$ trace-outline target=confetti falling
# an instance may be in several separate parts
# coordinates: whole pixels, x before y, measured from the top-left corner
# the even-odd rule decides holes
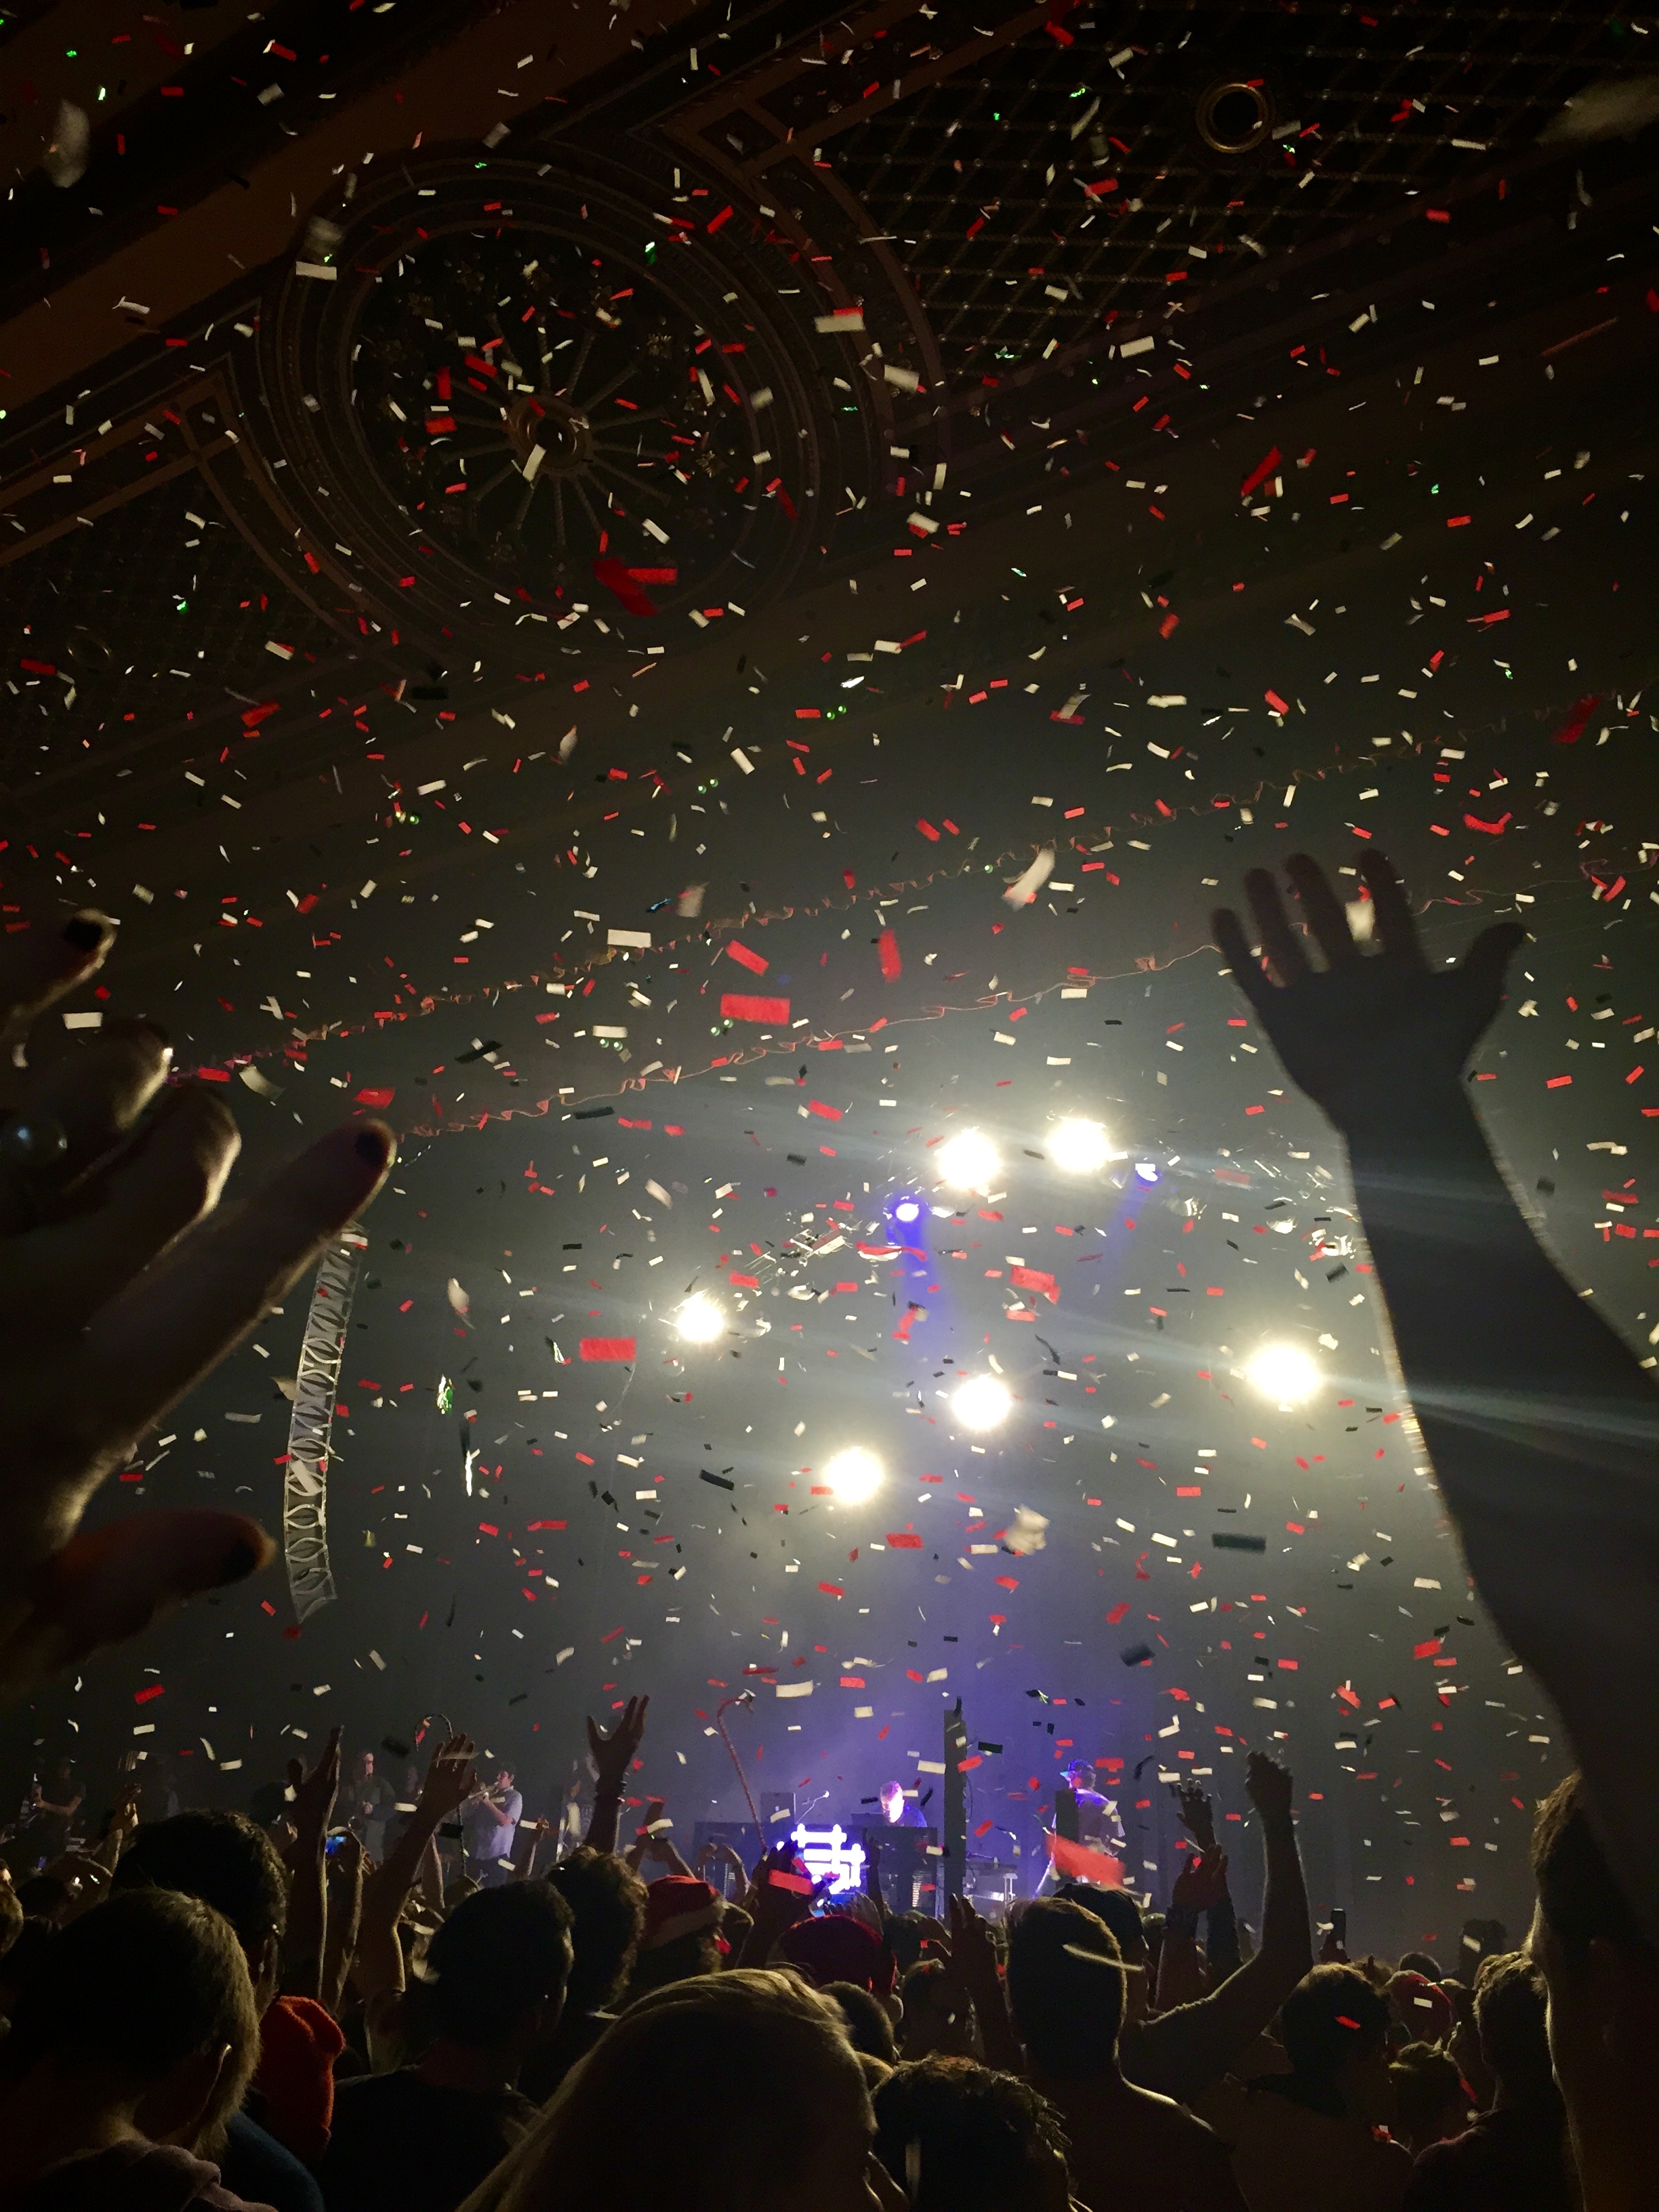
[[[1638,222],[1573,194],[1583,147],[1525,188],[1564,229],[1540,274],[1503,227],[1521,202],[1490,120],[1446,118],[1402,78],[1384,160],[1338,105],[1272,119],[1259,168],[1176,186],[1152,112],[1171,58],[1069,9],[1002,56],[1012,100],[958,76],[919,95],[848,47],[800,52],[788,122],[869,209],[938,335],[927,359],[866,263],[818,264],[817,179],[724,193],[657,151],[633,189],[545,178],[526,114],[465,167],[422,167],[411,112],[383,159],[282,215],[288,289],[205,322],[184,294],[106,286],[121,343],[148,333],[139,380],[35,378],[3,332],[9,813],[0,856],[9,929],[88,898],[121,916],[125,945],[94,1007],[165,1019],[184,1075],[234,1086],[252,1158],[351,1110],[388,1115],[404,1157],[373,1217],[332,1429],[330,1537],[341,1598],[293,1640],[272,1589],[192,1615],[117,1662],[182,1759],[252,1776],[338,1711],[373,1740],[447,1699],[556,1792],[584,1711],[646,1686],[659,1699],[644,1782],[726,1801],[707,1698],[753,1686],[756,1771],[851,1808],[892,1770],[913,1785],[951,1703],[1008,1749],[975,1753],[970,1811],[1040,1865],[1039,1815],[1066,1756],[1112,1761],[1135,1881],[1158,1889],[1175,1862],[1166,1778],[1196,1773],[1237,1813],[1229,1763],[1267,1742],[1297,1766],[1314,1878],[1411,1940],[1468,1903],[1521,1917],[1528,1811],[1567,1759],[1469,1589],[1390,1372],[1340,1152],[1220,975],[1205,917],[1243,870],[1298,846],[1332,858],[1364,924],[1353,855],[1374,841],[1401,866],[1437,959],[1497,914],[1528,926],[1510,1008],[1469,1071],[1483,1113],[1568,1270],[1631,1337],[1652,1343],[1659,1215],[1640,1178],[1655,1101],[1651,653],[1640,618],[1650,310]],[[146,1502],[244,1493],[275,1516],[299,1294],[121,1477]],[[42,253],[65,250],[120,155],[86,82],[44,79]],[[246,167],[325,84],[315,58],[267,52],[240,95]],[[247,400],[284,316],[335,380],[252,428]],[[937,1174],[938,1148],[970,1125],[997,1147],[998,1176],[966,1198]],[[1318,1385],[1291,1411],[1250,1384],[1264,1340],[1302,1351]],[[1014,1402],[988,1434],[952,1422],[958,1380],[994,1371]],[[1105,1127],[1106,1166],[1067,1176],[1047,1146],[1069,1115]],[[134,1724],[62,1689],[49,1706],[102,1741]],[[854,1445],[882,1468],[861,1501],[820,1478]],[[1431,258],[1480,240],[1483,307]],[[896,179],[951,130],[927,204]],[[906,70],[945,53],[933,20],[910,25]],[[157,84],[199,82],[155,40]],[[1304,210],[1326,260],[1288,251]],[[1341,258],[1340,224],[1388,235]],[[682,45],[687,99],[714,74]],[[526,91],[567,82],[537,56]]]

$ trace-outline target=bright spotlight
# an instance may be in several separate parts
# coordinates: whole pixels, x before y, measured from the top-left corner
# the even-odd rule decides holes
[[[725,1316],[718,1302],[701,1291],[688,1298],[675,1318],[675,1331],[683,1340],[699,1345],[712,1342],[721,1334],[726,1325]]]
[[[960,1132],[941,1148],[937,1165],[942,1180],[951,1186],[966,1190],[987,1189],[1000,1171],[1000,1158],[991,1140],[980,1131],[969,1129]]]
[[[861,1447],[852,1447],[835,1455],[823,1471],[823,1480],[839,1499],[848,1503],[861,1503],[872,1497],[882,1480],[883,1468],[874,1455]]]
[[[1150,1161],[1142,1161],[1135,1163],[1134,1172],[1139,1182],[1147,1186],[1156,1185],[1159,1179],[1159,1172],[1156,1164]]]
[[[1105,1131],[1098,1123],[1085,1119],[1070,1119],[1060,1124],[1051,1133],[1048,1145],[1051,1158],[1065,1173],[1084,1175],[1094,1173],[1105,1164],[1110,1152]]]
[[[923,1200],[908,1194],[899,1198],[891,1207],[894,1220],[907,1226],[915,1224],[921,1217],[924,1210]]]
[[[1298,1405],[1313,1395],[1322,1379],[1315,1363],[1297,1346],[1283,1344],[1263,1346],[1246,1364],[1247,1379],[1260,1394],[1282,1407]]]
[[[962,1382],[952,1395],[950,1402],[952,1414],[960,1426],[970,1432],[983,1433],[1000,1426],[1012,1409],[1012,1397],[1004,1382],[992,1376],[978,1376]]]

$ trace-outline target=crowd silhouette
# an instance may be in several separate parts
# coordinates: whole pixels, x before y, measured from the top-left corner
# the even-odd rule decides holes
[[[1245,878],[1253,927],[1224,910],[1216,937],[1289,1073],[1341,1133],[1400,1368],[1444,1501],[1486,1607],[1564,1716],[1578,1767],[1537,1811],[1530,1929],[1471,1923],[1455,1966],[1313,1942],[1291,1773],[1258,1752],[1246,1778],[1267,1871],[1261,1899],[1235,1900],[1201,1790],[1181,1792],[1190,1850],[1166,1899],[1070,1880],[993,1924],[958,1898],[944,1922],[890,1911],[876,1879],[854,1898],[817,1896],[786,1845],[745,1869],[740,1902],[684,1863],[655,1814],[623,1836],[627,1777],[649,1723],[644,1698],[587,1737],[594,1800],[586,1833],[532,1834],[509,1771],[479,1772],[465,1735],[432,1745],[411,1811],[362,1755],[343,1785],[339,1735],[255,1818],[161,1803],[129,1772],[94,1833],[84,1780],[67,1765],[42,1776],[0,1887],[0,2212],[168,2212],[265,2205],[286,2212],[1626,2212],[1656,2202],[1644,2099],[1659,2041],[1658,1768],[1638,1754],[1659,1710],[1648,1631],[1656,1598],[1655,1395],[1638,1360],[1567,1282],[1533,1231],[1469,1103],[1464,1063],[1498,1006],[1518,927],[1488,928],[1455,965],[1430,968],[1394,871],[1371,849],[1359,864],[1376,925],[1367,950],[1314,861],[1288,862],[1295,910],[1265,871]],[[18,1321],[3,1337],[9,1414],[0,1448],[0,1679],[14,1697],[181,1601],[255,1571],[270,1541],[240,1515],[150,1512],[81,1524],[100,1484],[372,1198],[394,1150],[389,1130],[360,1121],[316,1143],[234,1212],[213,1215],[237,1142],[222,1101],[169,1078],[167,1044],[148,1024],[114,1023],[38,1073],[14,1049],[0,1142],[0,1223]],[[105,960],[112,928],[82,915],[59,938],[8,936],[0,975],[6,1042]]]

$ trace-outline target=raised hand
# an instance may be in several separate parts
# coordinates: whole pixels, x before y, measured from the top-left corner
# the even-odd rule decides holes
[[[418,1802],[418,1816],[433,1826],[452,1816],[478,1787],[472,1765],[476,1745],[466,1735],[455,1735],[446,1740],[433,1753]]]
[[[1177,1875],[1171,1895],[1172,1906],[1193,1912],[1209,1911],[1227,1896],[1228,1856],[1212,1849],[1188,1856]]]
[[[6,1305],[0,1340],[0,1395],[8,1413],[0,1437],[0,1692],[15,1695],[55,1668],[132,1635],[185,1597],[240,1580],[270,1559],[272,1547],[258,1524],[240,1515],[196,1508],[127,1516],[82,1532],[82,1515],[108,1474],[131,1456],[140,1437],[218,1363],[377,1190],[394,1151],[389,1130],[362,1121],[327,1135],[208,1228],[240,1141],[224,1103],[203,1085],[166,1087],[172,1054],[161,1033],[145,1023],[113,1023],[36,1064],[18,1065],[30,1023],[98,970],[114,940],[114,925],[91,913],[74,916],[60,935],[32,931],[4,938],[0,955],[0,1235]]]
[[[947,1899],[951,1942],[955,1972],[971,1993],[979,1994],[999,1985],[998,1961],[988,1924],[969,1899],[954,1894]]]
[[[793,1848],[787,1844],[767,1850],[757,1863],[744,1904],[753,1922],[745,1937],[738,1963],[747,1967],[765,1966],[773,1947],[787,1929],[811,1913],[813,1900],[811,1884],[802,1883],[795,1872]]]
[[[803,1883],[797,1872],[793,1846],[787,1844],[769,1850],[757,1866],[749,1907],[758,1928],[765,1924],[775,1936],[811,1913],[813,1899],[811,1884]]]
[[[362,1843],[354,1832],[348,1830],[338,1838],[337,1847],[328,1861],[328,1872],[331,1883],[349,1883],[357,1879],[365,1872],[374,1872],[374,1863],[368,1860]]]
[[[1422,951],[1405,893],[1384,854],[1370,848],[1358,864],[1373,904],[1377,951],[1368,955],[1353,939],[1340,898],[1308,854],[1291,855],[1285,869],[1301,905],[1304,927],[1325,959],[1325,968],[1315,969],[1267,870],[1250,870],[1243,882],[1264,951],[1278,982],[1265,975],[1235,912],[1220,908],[1212,918],[1218,945],[1292,1079],[1345,1131],[1397,1114],[1401,1101],[1419,1103],[1457,1085],[1465,1060],[1499,1007],[1508,960],[1527,933],[1517,923],[1498,923],[1480,933],[1458,964],[1431,970]]]
[[[1186,1780],[1176,1785],[1178,1817],[1200,1853],[1212,1855],[1218,1849],[1210,1798],[1194,1781]]]
[[[111,1826],[125,1837],[140,1824],[139,1802],[140,1784],[137,1775],[125,1775],[118,1781],[115,1791],[115,1804],[111,1818]]]
[[[629,1765],[637,1753],[644,1733],[649,1695],[629,1698],[625,1709],[607,1736],[589,1716],[586,1721],[587,1742],[598,1772],[598,1791],[601,1796],[622,1793]]]
[[[1249,1753],[1246,1773],[1246,1790],[1263,1821],[1289,1821],[1292,1811],[1293,1778],[1284,1766],[1266,1753],[1256,1751]]]
[[[291,1814],[302,1843],[314,1842],[319,1850],[332,1816],[340,1779],[343,1728],[337,1725],[331,1732],[322,1752],[308,1774],[298,1759],[287,1762],[288,1782],[292,1793]]]

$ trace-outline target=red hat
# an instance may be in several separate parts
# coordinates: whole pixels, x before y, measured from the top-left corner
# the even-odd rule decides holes
[[[1456,2021],[1450,1997],[1436,1984],[1413,1970],[1396,1974],[1389,1985],[1389,1996],[1398,2019],[1408,2028],[1414,2041],[1436,2042],[1450,2035]]]
[[[778,1957],[797,1967],[817,1985],[846,1981],[880,1996],[891,1994],[895,1980],[895,1963],[890,1948],[864,1923],[843,1913],[829,1913],[821,1917],[800,1920],[785,1932],[776,1946]]]
[[[316,2001],[300,1996],[279,1996],[260,2019],[261,2054],[256,2076],[268,2127],[298,2158],[314,2164],[328,2146],[333,2108],[333,2065],[343,2047],[343,2035],[331,2015]]]
[[[648,1884],[644,1929],[639,1948],[650,1950],[688,1936],[717,1929],[721,1913],[721,1901],[710,1884],[695,1876],[670,1875]]]

